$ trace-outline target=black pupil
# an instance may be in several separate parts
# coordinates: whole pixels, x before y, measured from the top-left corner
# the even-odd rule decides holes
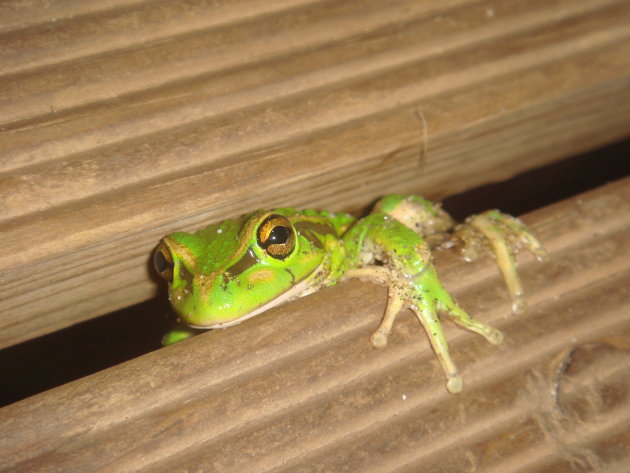
[[[288,227],[279,225],[274,227],[270,233],[268,240],[268,244],[283,244],[287,242],[289,238],[290,234],[290,230]]]
[[[162,273],[168,269],[172,269],[172,264],[167,260],[162,251],[156,251],[154,259],[154,263],[156,268],[159,273]]]

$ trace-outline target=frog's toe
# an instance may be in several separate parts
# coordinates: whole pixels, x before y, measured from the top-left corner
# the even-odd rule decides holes
[[[387,336],[383,331],[377,330],[370,337],[370,341],[374,348],[379,349],[383,348],[387,345],[388,341]]]
[[[526,312],[526,311],[528,307],[526,300],[524,298],[520,297],[521,298],[515,298],[512,303],[512,306],[511,306],[513,314],[520,315]]]
[[[485,337],[488,341],[489,342],[494,345],[498,345],[502,343],[504,337],[503,333],[499,330],[497,329],[491,328],[485,336]]]
[[[542,262],[549,260],[549,255],[548,253],[538,238],[523,224],[522,225],[522,229],[516,233],[516,240],[520,240],[521,244],[525,246],[528,250],[534,254],[538,261]],[[514,244],[517,250],[520,246],[519,244]]]
[[[538,261],[541,262],[545,262],[549,261],[550,257],[549,253],[548,253],[544,247],[539,243],[540,246],[536,248],[533,248],[532,251],[535,255]]]
[[[463,389],[464,385],[463,380],[459,374],[456,374],[449,376],[446,385],[447,390],[452,394],[456,394],[460,393]]]

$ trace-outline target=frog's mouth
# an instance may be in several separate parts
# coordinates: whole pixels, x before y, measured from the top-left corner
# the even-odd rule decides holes
[[[235,319],[229,321],[206,326],[193,325],[188,323],[190,327],[198,329],[205,329],[226,328],[238,324],[285,302],[297,298],[310,294],[318,290],[321,285],[313,284],[313,280],[317,280],[322,272],[322,267],[318,266],[310,275],[277,297],[271,300],[249,312]]]

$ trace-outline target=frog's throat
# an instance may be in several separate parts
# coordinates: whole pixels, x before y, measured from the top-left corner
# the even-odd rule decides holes
[[[232,320],[207,326],[201,326],[188,324],[190,327],[198,329],[205,329],[226,328],[240,323],[244,321],[283,303],[293,299],[298,298],[316,291],[320,288],[316,283],[324,270],[324,265],[320,265],[307,277],[277,297],[258,307],[250,312]]]

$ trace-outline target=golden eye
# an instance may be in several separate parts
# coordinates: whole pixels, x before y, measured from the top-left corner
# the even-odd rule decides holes
[[[170,251],[166,245],[162,241],[154,253],[153,263],[155,268],[159,275],[170,283],[173,281],[173,271],[174,265],[172,256]]]
[[[260,225],[258,229],[258,245],[262,248],[271,256],[277,259],[284,259],[292,253],[295,247],[295,236],[293,228],[291,224],[287,218],[281,215],[273,214],[266,218]]]

